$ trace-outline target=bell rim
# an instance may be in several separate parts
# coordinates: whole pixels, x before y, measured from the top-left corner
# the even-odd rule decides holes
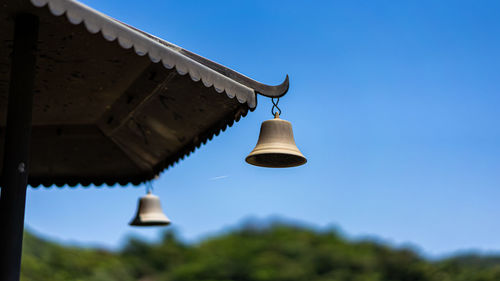
[[[274,152],[270,153],[271,152],[267,153],[250,153],[245,159],[245,161],[249,164],[260,167],[269,168],[291,168],[301,166],[306,164],[307,163],[307,159],[304,155],[295,153],[278,153]],[[299,161],[284,165],[276,165],[264,164],[260,162],[251,160],[257,157],[258,156],[274,154],[292,155],[298,158],[300,160]]]
[[[142,222],[135,222],[135,220],[129,223],[130,226],[142,227],[153,226],[167,226],[171,224],[171,221],[160,221]]]
[[[166,226],[171,224],[171,220],[164,214],[163,214],[159,217],[147,218],[147,215],[137,215],[129,224],[129,225],[134,226]]]
[[[307,163],[307,159],[300,151],[296,146],[284,147],[281,145],[266,144],[266,145],[254,148],[245,159],[247,163],[255,166],[271,168],[288,168],[301,166]],[[264,164],[258,161],[251,160],[262,155],[279,155],[294,156],[296,161],[289,164],[280,165]]]
[[[269,153],[291,154],[303,157],[305,158],[305,157],[298,148],[295,144],[284,145],[281,143],[269,143],[265,144],[257,144],[257,145],[249,154],[249,155]]]

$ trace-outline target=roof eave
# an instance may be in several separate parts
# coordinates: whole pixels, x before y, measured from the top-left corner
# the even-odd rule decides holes
[[[119,21],[89,7],[76,1],[70,0],[30,0],[35,7],[42,7],[47,5],[52,14],[58,16],[65,15],[72,24],[79,24],[83,22],[88,31],[92,33],[100,32],[107,41],[116,41],[124,48],[133,48],[138,55],[143,56],[148,55],[152,62],[162,62],[165,67],[169,69],[175,67],[180,75],[188,73],[194,81],[202,80],[206,87],[213,87],[219,92],[225,91],[231,99],[234,95],[241,103],[247,103],[250,108],[256,108],[256,94],[272,98],[283,97],[289,89],[289,79],[288,74],[282,83],[278,85],[267,85],[259,82],[228,68],[152,35]],[[249,97],[249,92],[253,92],[253,97]]]

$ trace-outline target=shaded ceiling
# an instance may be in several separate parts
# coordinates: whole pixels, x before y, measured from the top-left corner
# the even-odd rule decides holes
[[[265,85],[167,42],[126,25],[74,1],[58,0],[9,1],[1,0],[0,25],[2,29],[0,36],[0,156],[2,160],[8,98],[10,63],[15,14],[26,12],[37,15],[40,21],[35,86],[29,184],[33,186],[68,185],[137,184],[151,179],[161,171],[184,157],[255,108],[258,93],[268,96],[283,96],[288,89],[288,77],[282,85],[274,86]]]

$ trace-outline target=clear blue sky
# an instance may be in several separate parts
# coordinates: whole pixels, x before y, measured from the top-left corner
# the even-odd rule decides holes
[[[264,219],[275,216],[303,222],[319,228],[336,227],[352,238],[374,236],[396,245],[413,244],[429,256],[436,257],[462,250],[474,249],[486,252],[500,252],[500,16],[500,1],[313,1],[242,1],[143,1],[108,1],[86,0],[86,4],[114,17],[268,84],[279,84],[287,73],[291,79],[290,91],[281,101],[284,119],[292,121],[297,144],[310,162],[301,168],[271,170],[247,165],[243,159],[256,143],[261,121],[271,118],[269,99],[260,98],[258,109],[176,166],[164,172],[155,184],[155,191],[161,197],[164,209],[181,235],[191,241],[222,231],[249,217]],[[118,247],[132,234],[152,239],[162,230],[133,229],[127,225],[135,211],[137,198],[144,194],[144,187],[59,188],[29,189],[26,222],[29,228],[43,235],[69,243]]]

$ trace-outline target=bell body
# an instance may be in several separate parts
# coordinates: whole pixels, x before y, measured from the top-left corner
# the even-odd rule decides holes
[[[300,166],[306,163],[307,161],[303,154],[300,152],[295,143],[293,135],[292,126],[290,122],[279,118],[277,114],[275,118],[270,120],[264,121],[261,126],[259,138],[256,146],[251,153],[244,159],[250,164],[263,167],[280,168]]]
[[[133,226],[156,226],[169,225],[170,221],[167,217],[162,211],[160,202],[159,197],[152,194],[149,191],[148,194],[140,198],[136,216],[129,224]]]

